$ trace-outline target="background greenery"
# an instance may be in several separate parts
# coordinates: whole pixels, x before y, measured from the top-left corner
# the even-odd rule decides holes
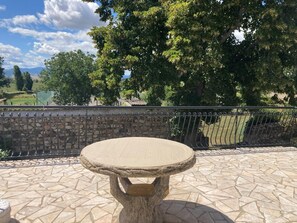
[[[108,21],[108,25],[103,27],[95,27],[89,32],[98,50],[97,69],[90,76],[93,87],[97,88],[98,95],[104,104],[112,104],[120,94],[121,88],[120,83],[124,70],[131,70],[131,76],[124,86],[125,90],[133,90],[136,96],[141,92],[146,92],[146,101],[152,105],[159,105],[164,102],[175,105],[262,105],[261,96],[270,92],[287,94],[286,101],[292,105],[296,105],[297,67],[297,44],[296,39],[297,25],[296,0],[284,0],[260,1],[248,0],[218,1],[200,0],[158,1],[154,0],[138,1],[128,0],[124,1],[84,0],[88,2],[98,2],[100,6],[96,9],[101,21]],[[244,33],[244,38],[241,42],[235,37],[234,32],[239,30]]]

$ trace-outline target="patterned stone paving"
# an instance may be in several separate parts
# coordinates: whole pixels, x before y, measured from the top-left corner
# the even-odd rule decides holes
[[[290,222],[297,222],[297,151],[293,149],[282,152],[270,151],[258,153],[242,153],[225,155],[219,154],[215,155],[211,154],[197,155],[197,163],[192,169],[171,177],[170,192],[161,206],[166,214],[166,222],[186,222],[190,223],[201,222],[205,223],[242,222],[261,222],[265,223]],[[39,223],[71,223],[76,222],[87,223],[91,222],[104,223],[114,222],[122,207],[109,193],[109,184],[108,177],[85,170],[81,165],[71,162],[64,164],[57,162],[50,165],[10,168],[5,165],[0,168],[0,198],[6,199],[11,203],[13,220],[10,222]],[[145,179],[135,179],[136,181],[148,181]]]

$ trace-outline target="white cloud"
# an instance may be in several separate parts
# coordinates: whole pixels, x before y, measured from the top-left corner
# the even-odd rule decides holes
[[[0,55],[5,57],[6,58],[10,55],[17,55],[15,56],[21,55],[21,50],[18,48],[11,45],[7,45],[2,43],[0,43]]]
[[[24,36],[34,37],[36,40],[34,43],[34,52],[46,54],[51,55],[63,51],[69,51],[81,49],[82,51],[91,53],[96,55],[96,50],[93,45],[91,37],[87,35],[88,30],[80,31],[75,33],[63,32],[62,31],[58,32],[39,32],[35,30],[28,29],[22,28],[9,28],[9,32],[20,34]]]
[[[16,16],[11,20],[14,25],[21,25],[30,24],[34,24],[38,23],[38,19],[33,15],[20,15]]]
[[[0,5],[0,11],[5,11],[6,10],[6,6],[4,5]]]
[[[4,19],[0,20],[0,27],[8,28],[9,27],[17,26],[21,26],[23,27],[30,24],[38,24],[39,21],[37,17],[33,15],[18,15],[10,19]]]
[[[100,22],[98,14],[93,13],[99,6],[95,3],[87,3],[80,0],[44,0],[45,9],[43,13],[38,13],[35,15],[17,15],[12,18],[8,18],[0,20],[0,27],[7,29],[10,32],[25,37],[30,37],[30,41],[27,45],[33,47],[27,51],[11,45],[6,45],[0,42],[0,55],[4,57],[4,68],[12,68],[14,64],[24,68],[40,66],[44,66],[44,60],[55,54],[60,52],[71,51],[80,49],[85,52],[96,54],[97,52],[92,42],[91,38],[87,33],[92,26],[101,26],[106,25],[106,23]],[[0,5],[0,10],[5,10],[5,6]],[[45,25],[51,28],[52,31],[48,31],[48,28],[40,25]]]
[[[60,29],[88,29],[94,26],[104,25],[104,23],[99,21],[99,16],[93,12],[99,7],[96,3],[87,3],[80,0],[44,0],[45,9],[43,14],[37,14],[42,22],[48,25],[52,25]]]
[[[4,58],[4,62],[3,67],[7,69],[11,68],[15,65],[17,65],[22,68],[27,68],[44,66],[44,60],[47,58],[32,51],[30,51],[27,53],[23,53],[20,48],[18,48],[14,46],[1,43],[0,44],[0,55]]]
[[[58,49],[54,47],[49,45],[50,44],[38,42],[34,42],[34,52],[43,54],[47,54],[52,55],[58,53],[59,51]]]

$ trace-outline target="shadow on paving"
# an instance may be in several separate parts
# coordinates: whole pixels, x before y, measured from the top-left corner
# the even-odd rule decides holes
[[[197,203],[178,200],[164,200],[161,204],[161,209],[163,209],[165,216],[164,223],[214,223],[218,222],[223,223],[235,223],[229,217],[217,210],[213,208],[203,205]]]

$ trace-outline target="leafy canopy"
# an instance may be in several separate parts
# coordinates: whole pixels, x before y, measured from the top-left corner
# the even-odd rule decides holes
[[[120,87],[119,83],[125,69],[131,71],[131,79],[124,85],[135,92],[144,91],[148,92],[148,100],[149,104],[159,105],[165,98],[175,105],[234,105],[242,102],[248,105],[257,105],[261,103],[260,98],[261,93],[269,91],[288,93],[292,103],[297,87],[296,83],[297,77],[296,69],[297,59],[297,8],[295,0],[274,0],[268,1],[236,0],[148,0],[142,1],[124,0],[85,0],[89,2],[100,2],[97,12],[100,16],[100,20],[109,22],[106,27],[95,27],[89,32],[98,50],[97,70],[91,74],[92,85],[98,89],[98,93],[106,104],[111,104],[119,95]],[[241,30],[245,35],[241,42],[236,38],[234,32]],[[238,89],[243,97],[239,99],[236,93]],[[170,90],[170,94],[165,93],[165,85]]]
[[[10,82],[8,78],[5,77],[4,68],[2,66],[4,62],[4,58],[0,56],[0,87],[8,86]]]
[[[16,65],[15,64],[13,73],[14,75],[16,85],[16,89],[19,91],[22,91],[24,86],[24,80],[22,74],[22,72],[21,72],[19,67]]]
[[[88,74],[94,71],[94,65],[93,56],[84,54],[80,49],[76,51],[66,52],[62,52],[55,55],[50,59],[45,61],[45,69],[41,73],[41,77],[47,89],[55,92],[54,96],[54,100],[57,104],[66,105],[74,104],[77,105],[81,105],[88,104],[92,93],[92,89],[90,80]]]
[[[24,90],[31,91],[33,86],[33,81],[29,72],[24,72],[23,74],[24,86]]]

